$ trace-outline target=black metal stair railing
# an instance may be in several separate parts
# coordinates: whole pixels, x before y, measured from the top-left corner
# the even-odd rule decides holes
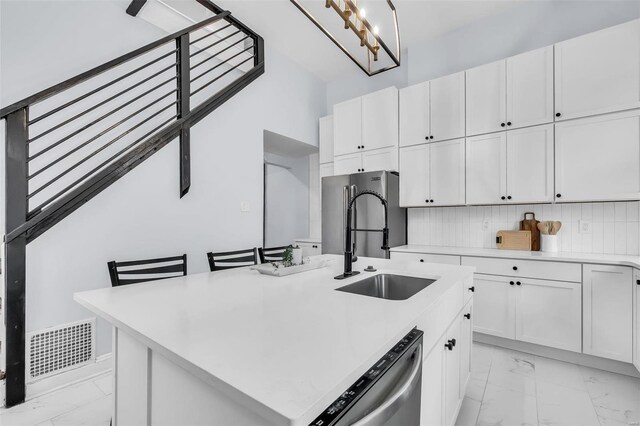
[[[6,120],[5,182],[6,186],[6,319],[7,323],[6,404],[11,406],[24,400],[24,373],[25,261],[26,245],[177,137],[180,144],[180,197],[187,193],[190,185],[190,128],[249,84],[264,72],[264,50],[262,38],[209,0],[196,0],[211,11],[211,17],[0,110],[0,119]]]

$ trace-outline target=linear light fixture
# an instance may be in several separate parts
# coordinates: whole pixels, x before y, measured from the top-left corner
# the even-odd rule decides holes
[[[310,20],[363,71],[368,75],[372,76],[400,66],[400,43],[396,9],[390,0],[382,1],[370,1],[370,6],[376,6],[377,16],[368,18],[364,0],[360,0],[359,6],[357,0],[325,0],[322,8],[317,6],[318,0],[289,0]],[[385,33],[395,38],[395,52],[393,52],[380,36],[377,19],[385,18],[385,23],[393,29]]]

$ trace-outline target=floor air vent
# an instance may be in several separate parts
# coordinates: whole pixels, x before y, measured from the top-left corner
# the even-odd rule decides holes
[[[31,332],[27,334],[27,381],[30,382],[66,371],[95,361],[95,318],[61,325],[56,327]]]

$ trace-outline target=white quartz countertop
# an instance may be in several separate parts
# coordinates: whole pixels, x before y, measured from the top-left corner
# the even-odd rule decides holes
[[[416,325],[416,320],[448,290],[461,281],[471,281],[474,268],[426,263],[413,265],[401,261],[361,258],[354,264],[354,270],[362,270],[369,264],[379,269],[374,274],[385,272],[438,279],[433,284],[407,300],[393,301],[341,292],[333,290],[369,276],[368,272],[343,280],[332,279],[342,271],[342,256],[323,255],[330,265],[320,269],[284,277],[266,276],[248,268],[192,275],[147,283],[75,293],[74,299],[84,306],[171,360],[276,424],[303,425],[311,421],[401,338]]]
[[[595,254],[560,252],[556,253],[529,251],[493,249],[483,248],[473,248],[438,246],[414,245],[405,245],[392,248],[391,252],[417,253],[447,255],[504,258],[515,259],[555,261],[581,263],[603,264],[629,266],[637,268],[640,268],[640,256],[611,255],[603,254]]]

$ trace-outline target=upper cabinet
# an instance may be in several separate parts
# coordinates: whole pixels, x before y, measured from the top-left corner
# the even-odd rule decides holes
[[[506,62],[502,60],[474,68],[466,71],[466,135],[474,135],[495,132],[503,129],[506,125]]]
[[[362,97],[362,133],[361,150],[365,151],[395,146],[398,147],[398,90],[394,87],[391,87],[366,95]]]
[[[467,200],[468,204],[536,203],[553,201],[553,187],[554,165],[553,157],[554,139],[553,125],[545,125],[514,130],[509,132],[500,132],[468,138],[466,150]]]
[[[331,115],[319,118],[319,160],[320,164],[330,163],[334,161],[333,124],[333,118]]]
[[[474,68],[466,72],[466,88],[467,92],[466,111],[466,135],[474,135],[553,122],[553,47],[547,47]]]
[[[630,22],[568,40],[555,45],[555,98],[556,120],[568,119],[640,107],[640,20],[635,20]]]
[[[398,146],[398,91],[395,87],[391,87],[334,105],[333,110],[334,155],[337,156],[394,146]]]
[[[506,92],[507,128],[517,128],[553,122],[553,46],[532,51],[506,59]]]
[[[464,72],[461,72],[405,88],[400,91],[400,146],[407,146],[425,143],[425,141],[441,141],[465,137],[465,87]]]
[[[556,202],[597,201],[640,199],[640,109],[625,112],[567,121],[555,125],[555,170]]]
[[[358,97],[335,105],[333,107],[334,155],[336,156],[358,152],[360,152],[360,147],[362,144],[362,98]]]

